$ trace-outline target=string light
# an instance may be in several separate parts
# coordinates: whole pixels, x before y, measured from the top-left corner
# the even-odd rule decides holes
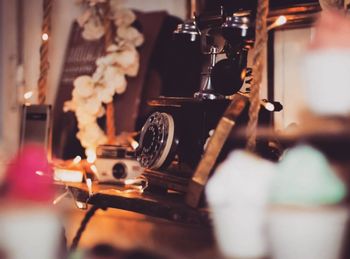
[[[286,16],[282,15],[278,17],[272,24],[268,26],[267,30],[270,30],[283,25],[287,22],[287,20]]]
[[[265,108],[269,111],[274,111],[275,109],[274,105],[271,103],[266,103]]]
[[[88,190],[89,196],[92,196],[93,195],[92,186],[92,180],[89,178],[86,179],[86,183]]]
[[[87,158],[87,162],[91,164],[95,162],[96,158],[96,154],[94,150],[92,149],[86,149],[85,153],[86,153]]]
[[[275,22],[277,26],[280,26],[286,23],[287,21],[287,20],[286,16],[282,15],[278,17]]]
[[[24,94],[23,96],[24,98],[26,100],[30,99],[33,95],[33,91],[29,91],[25,93]]]
[[[36,171],[35,173],[40,176],[43,176],[45,174],[41,171]]]
[[[91,169],[93,173],[97,174],[98,172],[97,167],[95,165],[91,165],[90,168]]]
[[[42,39],[43,41],[47,41],[49,39],[49,35],[47,33],[43,33],[42,35]]]
[[[139,144],[136,140],[132,139],[130,143],[130,144],[134,150],[138,148]]]
[[[58,203],[64,198],[69,195],[69,191],[67,191],[65,192],[57,197],[55,200],[54,198],[53,205],[56,205]]]
[[[78,164],[82,159],[79,155],[77,156],[73,159],[73,164]]]

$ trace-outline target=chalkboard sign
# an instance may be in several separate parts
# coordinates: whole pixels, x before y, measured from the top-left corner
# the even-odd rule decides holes
[[[54,107],[53,130],[53,153],[55,157],[66,159],[72,158],[77,155],[84,155],[83,149],[75,135],[77,131],[76,120],[74,113],[70,112],[64,114],[63,109],[64,102],[71,99],[74,79],[78,76],[83,75],[92,75],[96,69],[95,60],[104,53],[104,39],[93,41],[84,40],[81,35],[82,30],[77,23],[73,23],[71,30],[70,37],[66,51],[65,61]],[[127,78],[127,91],[121,95],[114,97],[115,115],[116,130],[118,134],[124,131],[134,131],[143,99],[144,85],[147,80],[150,68],[152,67],[152,55],[158,52],[159,35],[168,38],[172,35],[172,31],[176,28],[177,23],[172,24],[168,29],[169,32],[165,36],[162,28],[165,18],[168,17],[167,13],[162,11],[144,13],[140,12],[136,12],[138,26],[144,36],[145,40],[144,44],[139,48],[140,60],[140,67],[137,77]],[[103,127],[105,123],[102,119],[99,123]],[[159,87],[152,83],[150,87],[155,88]],[[169,48],[160,43],[163,47]]]

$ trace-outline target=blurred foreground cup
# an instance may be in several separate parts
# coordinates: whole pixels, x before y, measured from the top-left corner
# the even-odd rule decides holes
[[[350,114],[350,96],[348,93],[350,86],[349,74],[350,60],[350,50],[326,49],[328,50],[315,50],[305,54],[301,68],[301,74],[303,79],[304,87],[303,87],[305,99],[308,100],[308,108],[315,114],[321,116],[330,116],[334,115],[339,116],[346,116]]]
[[[228,205],[226,206],[212,206],[213,211],[212,215],[215,227],[215,233],[220,251],[225,256],[229,258],[263,258],[267,255],[266,238],[263,234],[264,230],[265,216],[262,210],[252,209],[247,206],[232,206]]]
[[[58,219],[56,214],[43,208],[27,207],[23,209],[10,209],[7,211],[3,211],[0,214],[0,249],[4,251],[7,256],[4,258],[15,259],[23,259],[27,258],[44,259],[58,259],[60,254],[61,235],[62,229],[60,221]]]
[[[341,206],[331,206],[309,207],[281,205],[275,205],[270,208],[268,215],[268,233],[270,246],[271,256],[274,259],[337,259],[341,258],[342,251],[346,229],[349,217],[349,209]]]
[[[215,173],[206,186],[206,195],[211,210],[211,214],[213,221],[215,234],[220,251],[225,257],[234,258],[264,258],[267,254],[266,237],[265,233],[266,221],[266,209],[270,184],[275,168],[274,164],[246,152],[237,150],[231,153],[225,161],[219,165]]]

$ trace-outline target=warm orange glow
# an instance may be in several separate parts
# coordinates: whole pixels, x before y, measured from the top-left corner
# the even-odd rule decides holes
[[[246,76],[246,69],[244,68],[241,73],[241,80],[244,80]]]

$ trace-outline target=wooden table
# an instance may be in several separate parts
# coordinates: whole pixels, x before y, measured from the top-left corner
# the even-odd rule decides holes
[[[125,188],[121,186],[101,184],[94,182],[92,188],[93,193],[90,197],[86,183],[70,183],[65,184],[59,183],[60,186],[66,186],[74,196],[75,200],[81,202],[101,207],[102,208],[115,208],[140,213],[149,216],[165,219],[179,223],[210,227],[209,211],[205,208],[198,209],[194,209],[186,205],[184,201],[184,194],[173,192],[169,192],[160,194],[148,193],[147,192],[141,193],[135,192],[127,193]]]

